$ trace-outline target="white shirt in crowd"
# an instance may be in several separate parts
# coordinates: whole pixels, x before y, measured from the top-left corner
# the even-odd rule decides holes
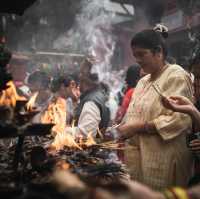
[[[100,121],[101,121],[100,111],[96,104],[94,102],[90,101],[89,101],[84,104],[84,105],[81,113],[79,118],[78,125],[74,128],[75,130],[72,129],[72,127],[67,127],[65,132],[74,134],[75,137],[81,134],[87,137],[87,135],[91,132],[94,137],[96,136]]]

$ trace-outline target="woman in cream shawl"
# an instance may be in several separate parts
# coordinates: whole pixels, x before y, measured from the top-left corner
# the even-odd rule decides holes
[[[163,35],[166,36],[166,32],[163,34],[154,30],[145,30],[135,35],[131,42],[132,51],[134,56],[144,71],[148,74],[139,81],[125,117],[124,120],[125,124],[119,126],[118,129],[122,139],[127,141],[125,153],[125,160],[133,180],[137,180],[158,190],[167,187],[175,185],[180,186],[186,186],[191,175],[191,166],[192,162],[190,153],[186,145],[186,133],[191,132],[191,120],[189,116],[181,113],[177,113],[165,108],[161,103],[162,95],[167,96],[177,95],[182,96],[192,100],[193,91],[192,84],[189,76],[179,65],[171,65],[165,62],[167,51]]]

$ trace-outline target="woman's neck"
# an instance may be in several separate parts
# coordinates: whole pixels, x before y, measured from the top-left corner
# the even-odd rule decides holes
[[[153,73],[151,75],[151,79],[152,81],[158,78],[167,67],[167,64],[165,63],[160,63],[157,68],[157,70]]]

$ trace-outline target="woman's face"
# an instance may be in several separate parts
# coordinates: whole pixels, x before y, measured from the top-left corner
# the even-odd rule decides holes
[[[139,47],[132,47],[133,56],[135,57],[136,61],[141,67],[145,73],[151,74],[157,71],[158,70],[159,62],[160,62],[162,57],[163,57],[161,53],[159,52],[154,53],[149,49],[147,49]]]

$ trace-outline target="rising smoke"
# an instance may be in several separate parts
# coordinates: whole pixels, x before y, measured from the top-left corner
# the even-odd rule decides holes
[[[82,0],[81,5],[81,12],[77,13],[75,22],[74,26],[60,37],[54,42],[54,48],[59,50],[64,49],[69,49],[73,52],[80,52],[87,55],[93,55],[97,60],[97,64],[94,65],[91,72],[97,73],[99,77],[100,81],[107,81],[110,77],[110,73],[112,69],[111,61],[114,51],[116,43],[116,39],[112,31],[112,25],[114,21],[115,17],[115,13],[108,12],[104,9],[109,2],[109,0],[101,0],[101,3],[99,3],[99,0]]]

